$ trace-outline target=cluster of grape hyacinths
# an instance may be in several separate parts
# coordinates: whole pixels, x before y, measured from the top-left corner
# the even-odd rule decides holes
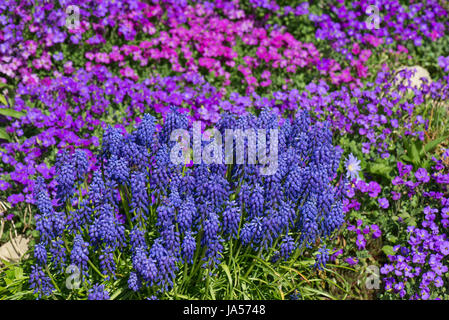
[[[205,269],[210,275],[230,252],[230,243],[253,252],[271,263],[299,258],[308,248],[313,249],[321,245],[344,223],[343,200],[345,181],[337,176],[342,150],[332,145],[332,136],[327,123],[313,122],[306,112],[299,111],[293,119],[281,119],[270,109],[264,108],[258,116],[250,114],[239,116],[224,114],[215,127],[224,136],[226,129],[278,129],[278,166],[273,175],[262,175],[260,169],[262,164],[194,163],[174,164],[170,159],[171,149],[175,143],[170,136],[174,129],[193,130],[185,115],[172,108],[159,130],[154,116],[146,115],[133,133],[124,135],[117,129],[110,127],[105,131],[100,155],[102,165],[91,174],[84,167],[83,153],[66,154],[59,159],[57,180],[64,184],[58,189],[55,209],[42,181],[39,181],[36,203],[41,213],[36,218],[41,239],[35,250],[36,263],[31,283],[43,296],[54,290],[44,270],[49,270],[54,280],[65,279],[64,266],[74,265],[80,270],[82,284],[89,293],[89,299],[107,298],[112,292],[107,280],[122,279],[130,291],[141,297],[158,295],[171,289],[187,264],[190,270]],[[320,252],[318,265],[324,266],[328,257],[327,250],[323,248]],[[273,143],[274,135],[269,134],[267,144]]]

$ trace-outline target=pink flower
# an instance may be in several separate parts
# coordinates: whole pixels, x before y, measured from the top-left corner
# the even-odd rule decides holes
[[[360,52],[360,47],[358,43],[354,43],[353,45],[352,52],[354,55],[358,55]]]
[[[268,70],[264,70],[261,75],[261,78],[265,79],[269,79],[271,75],[270,71]]]
[[[359,58],[361,60],[359,61],[365,62],[369,59],[372,54],[372,51],[368,49],[364,49],[366,50],[362,50]]]
[[[122,76],[130,78],[134,80],[138,80],[138,77],[133,69],[129,67],[127,67],[120,70],[120,73]]]
[[[398,53],[408,53],[408,49],[401,45],[396,46],[398,47]]]
[[[85,55],[86,59],[91,60],[93,60],[95,55],[93,54],[95,53],[90,52],[86,52]]]
[[[364,39],[369,43],[375,47],[376,47],[382,44],[383,42],[383,38],[378,38],[370,34],[367,35],[366,34]]]

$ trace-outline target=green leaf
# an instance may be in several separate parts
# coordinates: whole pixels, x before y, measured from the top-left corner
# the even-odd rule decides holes
[[[230,271],[227,265],[225,264],[221,264],[222,267],[228,278],[231,288],[232,288],[233,284],[232,278],[230,272]]]
[[[16,111],[11,109],[0,109],[0,115],[1,115],[7,116],[15,118],[20,118],[24,116],[25,114],[21,112]],[[0,96],[1,98],[1,94]]]
[[[430,142],[425,145],[423,149],[424,152],[430,152],[434,150],[440,143],[449,139],[449,135],[446,136],[442,137],[441,137]]]
[[[17,279],[21,279],[23,275],[23,269],[19,267],[16,267],[15,270],[15,278]]]
[[[385,164],[386,163],[381,162],[377,162],[375,163],[370,165],[369,167],[369,171],[373,174],[374,174],[386,177],[386,178],[390,178],[390,173],[392,169],[392,167]]]
[[[411,147],[411,153],[410,155],[414,164],[418,164],[420,160],[420,152],[418,152],[418,148],[416,143],[413,143]]]
[[[5,140],[10,141],[10,137],[9,136],[6,132],[4,128],[0,128],[0,139],[1,139]]]
[[[360,259],[366,259],[370,257],[370,256],[369,252],[365,250],[360,250],[362,251],[357,251],[356,254],[357,258]]]
[[[413,163],[413,160],[409,157],[407,155],[403,155],[401,158],[402,160],[408,163]]]
[[[387,235],[387,240],[392,244],[396,244],[396,243],[398,240],[399,239],[395,236],[391,234]],[[398,218],[397,216],[392,217],[395,218],[395,217]]]
[[[389,246],[387,245],[382,247],[382,251],[387,255],[395,255],[395,253],[392,246]]]
[[[0,95],[0,104],[7,106],[8,104],[6,98],[2,95]]]

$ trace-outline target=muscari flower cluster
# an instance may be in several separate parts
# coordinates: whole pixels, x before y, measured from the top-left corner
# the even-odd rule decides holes
[[[30,281],[33,288],[42,295],[47,295],[53,289],[47,275],[39,271],[47,265],[54,274],[63,272],[62,266],[72,264],[78,267],[85,281],[94,286],[89,293],[89,298],[98,299],[108,297],[99,283],[93,283],[96,275],[88,265],[98,261],[101,274],[107,277],[117,278],[117,253],[129,257],[126,273],[129,290],[137,291],[146,286],[156,286],[160,292],[171,288],[179,267],[184,263],[191,264],[200,257],[202,267],[212,272],[226,253],[227,242],[234,241],[251,250],[263,252],[264,259],[275,261],[288,259],[302,248],[313,247],[330,236],[344,221],[342,201],[345,179],[335,184],[342,149],[332,146],[332,136],[327,124],[312,122],[307,113],[300,111],[293,120],[283,119],[282,123],[270,109],[264,109],[258,117],[253,115],[236,116],[226,113],[215,127],[224,134],[224,129],[279,129],[278,168],[273,175],[262,175],[259,170],[262,164],[173,164],[170,160],[170,147],[175,143],[169,139],[169,133],[178,128],[189,129],[186,116],[172,109],[165,120],[162,129],[158,131],[155,118],[147,114],[134,132],[125,136],[117,129],[110,127],[104,133],[101,153],[102,165],[92,176],[90,184],[87,188],[84,168],[80,153],[58,157],[58,179],[62,184],[57,193],[58,208],[54,209],[41,178],[36,196],[36,203],[41,213],[36,218],[37,229],[40,233],[41,240],[35,249],[36,264]],[[328,255],[324,248],[320,253],[317,266],[325,265]]]

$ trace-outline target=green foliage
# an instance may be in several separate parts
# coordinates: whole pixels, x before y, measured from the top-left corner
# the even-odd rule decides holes
[[[424,144],[419,140],[413,140],[409,138],[404,138],[404,144],[407,151],[406,155],[401,156],[401,160],[411,164],[416,168],[423,167],[429,170],[431,164],[430,157],[433,152],[437,146],[444,142],[448,141],[449,136],[443,136]]]
[[[35,297],[30,289],[29,291],[27,271],[25,269],[29,263],[24,263],[20,264],[16,263],[10,263],[3,261],[4,266],[0,265],[0,300],[11,300],[32,299]]]

